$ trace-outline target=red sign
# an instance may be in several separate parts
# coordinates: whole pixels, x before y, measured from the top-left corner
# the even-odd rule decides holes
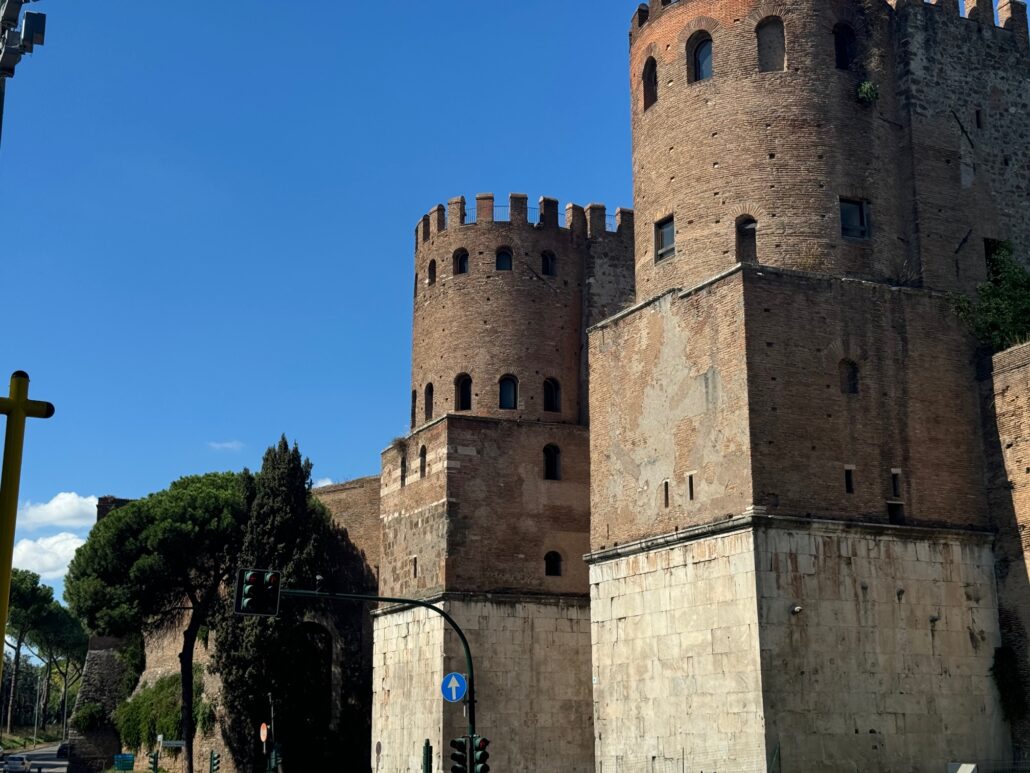
[[[268,727],[266,723],[262,723],[260,726],[259,735],[261,741],[266,743],[268,736]]]

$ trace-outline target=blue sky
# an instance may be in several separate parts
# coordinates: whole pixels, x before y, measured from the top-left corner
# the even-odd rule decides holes
[[[616,0],[558,3],[553,0],[360,3],[318,0],[297,7],[267,0],[201,4],[44,0],[31,8],[48,14],[47,44],[22,62],[8,87],[0,170],[3,191],[0,289],[6,330],[0,343],[0,379],[21,368],[32,377],[31,395],[57,404],[55,418],[31,423],[27,435],[16,560],[58,586],[68,558],[89,530],[97,494],[139,497],[187,474],[259,466],[263,450],[285,432],[314,463],[315,479],[337,481],[378,472],[378,452],[405,429],[408,412],[413,229],[424,211],[454,195],[514,191],[581,203],[631,206],[627,55],[627,31],[635,3]]]

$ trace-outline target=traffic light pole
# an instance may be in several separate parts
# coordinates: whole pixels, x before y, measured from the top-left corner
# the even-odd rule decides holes
[[[349,593],[335,593],[316,591],[293,590],[284,588],[280,592],[281,596],[326,600],[363,601],[394,603],[425,608],[438,614],[446,621],[458,636],[463,647],[466,661],[468,689],[467,704],[468,708],[467,733],[470,738],[476,735],[475,694],[475,683],[472,654],[466,636],[460,627],[450,615],[432,604],[416,599],[378,596],[374,595]]]

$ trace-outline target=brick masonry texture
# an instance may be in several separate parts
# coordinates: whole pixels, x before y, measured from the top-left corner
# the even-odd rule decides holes
[[[492,739],[490,768],[511,771],[567,770],[583,773],[594,770],[591,713],[589,608],[586,599],[546,599],[531,597],[447,597],[440,602],[466,632],[474,656],[480,714],[476,732]],[[449,740],[465,734],[465,721],[460,704],[444,704],[439,693],[443,674],[468,670],[458,638],[445,628],[440,617],[426,610],[410,609],[400,611],[388,610],[376,617],[373,734],[373,770],[420,771],[422,744],[427,737],[434,747],[434,770],[448,770]]]
[[[313,489],[314,495],[328,510],[337,526],[345,529],[349,538],[378,577],[382,532],[379,514],[380,481],[378,476],[371,476]]]

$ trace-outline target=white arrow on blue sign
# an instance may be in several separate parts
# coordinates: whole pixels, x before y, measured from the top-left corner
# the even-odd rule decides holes
[[[444,699],[452,703],[461,701],[465,697],[467,690],[467,682],[464,676],[458,673],[450,673],[445,676],[441,685],[441,689]]]

